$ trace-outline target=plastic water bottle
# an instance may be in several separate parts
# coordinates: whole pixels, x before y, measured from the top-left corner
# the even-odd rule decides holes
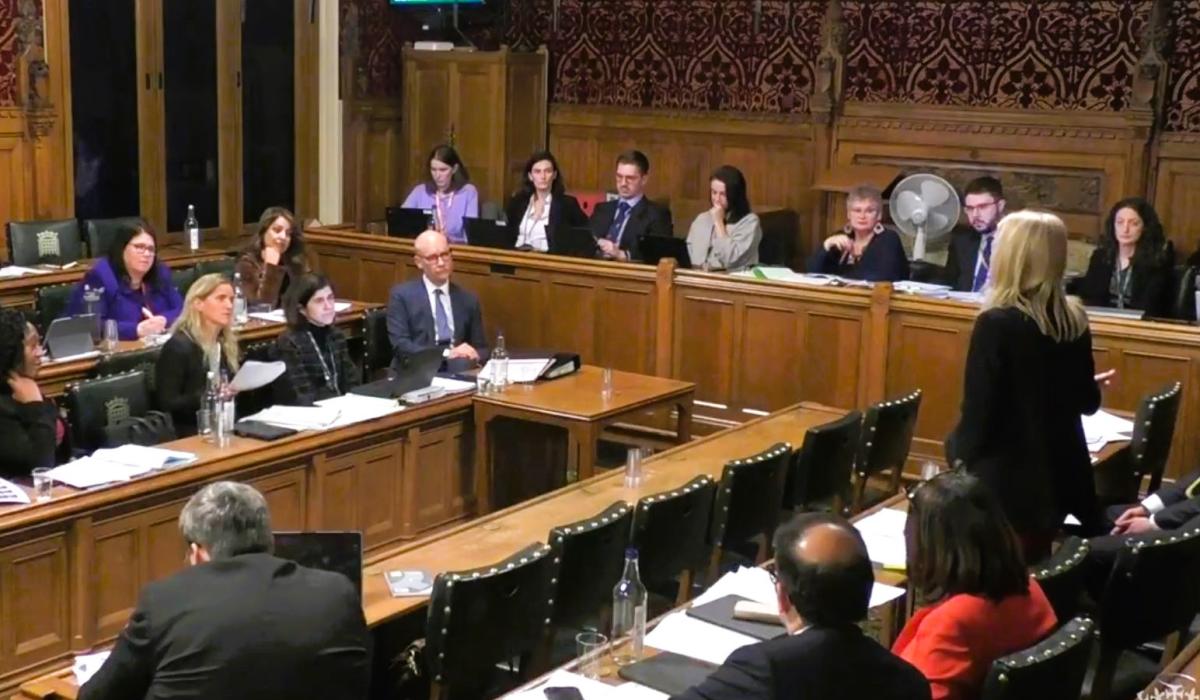
[[[493,388],[497,391],[503,391],[508,383],[508,364],[509,356],[506,349],[504,336],[501,332],[497,337],[496,345],[491,354],[491,361],[493,368],[491,380]]]
[[[639,660],[642,655],[646,631],[648,599],[647,590],[640,580],[638,564],[638,554],[636,548],[626,548],[626,558],[624,572],[613,592],[612,624],[613,658],[616,664],[623,666],[631,664]],[[619,641],[621,637],[629,637],[627,642]]]
[[[189,204],[187,208],[187,213],[184,224],[184,228],[188,238],[188,243],[190,251],[197,251],[200,247],[200,228],[195,213],[194,205]]]
[[[239,272],[234,272],[234,299],[233,303],[234,323],[237,326],[242,326],[249,321],[247,300],[242,287],[241,277]]]

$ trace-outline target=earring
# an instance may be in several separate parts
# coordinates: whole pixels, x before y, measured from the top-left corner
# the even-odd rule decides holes
[[[849,236],[852,232],[852,228],[848,221],[842,228],[843,233]]]
[[[879,235],[884,232],[885,228],[881,223],[877,223],[873,228],[873,234]]]

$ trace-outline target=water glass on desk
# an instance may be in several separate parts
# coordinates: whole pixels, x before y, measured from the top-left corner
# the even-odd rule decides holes
[[[606,636],[598,631],[586,629],[575,636],[577,652],[577,666],[576,670],[578,674],[591,679],[599,679],[601,675],[601,650],[608,641]]]
[[[613,372],[612,368],[607,367],[602,370],[601,394],[602,400],[607,401],[612,399],[613,395]]]
[[[117,321],[113,319],[109,319],[104,321],[101,349],[103,353],[110,354],[116,352],[119,346],[119,334]]]
[[[46,502],[52,499],[52,493],[53,479],[50,473],[50,468],[41,467],[32,470],[32,479],[36,502]]]

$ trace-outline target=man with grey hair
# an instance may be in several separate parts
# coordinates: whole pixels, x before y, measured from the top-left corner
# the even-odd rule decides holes
[[[226,481],[206,485],[188,501],[179,517],[179,528],[188,548],[188,568],[163,580],[152,582],[143,589],[136,608],[104,666],[80,689],[79,700],[213,698],[228,700],[275,698],[365,698],[369,684],[368,634],[359,595],[350,581],[341,574],[310,569],[272,555],[272,534],[266,500],[249,485]]]

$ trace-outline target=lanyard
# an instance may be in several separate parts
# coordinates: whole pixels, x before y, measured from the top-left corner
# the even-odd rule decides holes
[[[1121,309],[1125,308],[1126,299],[1129,295],[1129,290],[1132,274],[1132,261],[1125,270],[1122,270],[1118,259],[1115,272],[1117,285],[1117,308]]]
[[[438,225],[445,231],[448,227],[445,216],[446,212],[453,206],[455,191],[451,190],[445,198],[445,204],[443,209],[443,195],[439,193],[435,192],[435,202],[438,220]]]
[[[314,338],[310,331],[307,334],[315,350],[321,365],[326,385],[333,389],[335,393],[340,394],[337,378],[336,365],[331,369]],[[333,361],[332,356],[329,360]]]

